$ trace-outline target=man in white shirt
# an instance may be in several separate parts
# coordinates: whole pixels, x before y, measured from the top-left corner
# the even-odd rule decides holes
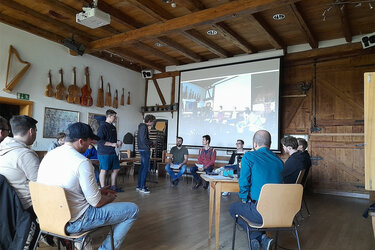
[[[37,182],[49,185],[55,185],[63,187],[65,190],[72,217],[66,227],[66,231],[71,234],[87,231],[101,226],[110,225],[114,225],[114,239],[115,249],[119,249],[128,231],[136,219],[138,212],[138,208],[136,204],[128,202],[124,202],[112,203],[116,197],[115,192],[105,187],[99,190],[95,179],[94,170],[90,160],[82,155],[93,141],[101,139],[92,133],[92,129],[86,124],[78,122],[68,126],[65,144],[49,152],[43,159],[39,169]],[[110,236],[108,236],[102,244],[100,249],[111,249]]]

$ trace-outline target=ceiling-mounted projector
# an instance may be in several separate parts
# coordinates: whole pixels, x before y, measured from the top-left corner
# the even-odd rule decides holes
[[[110,24],[110,15],[100,10],[96,7],[83,7],[83,12],[76,14],[76,22],[85,26],[89,27],[93,29]]]

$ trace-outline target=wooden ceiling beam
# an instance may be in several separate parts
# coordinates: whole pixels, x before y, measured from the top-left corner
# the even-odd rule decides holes
[[[299,0],[239,0],[231,2],[212,8],[203,10],[186,15],[168,20],[162,23],[158,23],[120,34],[94,41],[90,43],[89,49],[94,50],[107,49],[105,48],[115,47],[123,43],[149,38],[153,38],[157,36],[161,33],[167,33],[190,29],[199,25],[210,24],[230,19],[235,12],[237,15],[246,14],[251,14],[278,7],[283,5],[292,3]]]
[[[261,19],[258,15],[254,14],[255,15],[249,15],[247,18],[255,28],[257,31],[265,35],[266,38],[273,47],[277,49],[283,49],[285,48],[285,44],[282,40],[276,33],[265,21]]]
[[[219,34],[245,52],[250,54],[256,52],[256,49],[244,39],[234,31],[226,24],[223,22],[219,22],[221,23],[212,24],[213,28],[217,30]]]
[[[192,60],[196,62],[198,62],[202,61],[202,58],[197,54],[180,44],[167,37],[163,36],[164,37],[158,37],[157,40],[162,43],[174,49],[181,54]]]
[[[289,8],[295,17],[297,21],[297,23],[300,29],[306,38],[308,42],[312,48],[318,48],[318,41],[314,36],[311,31],[304,19],[296,4],[293,3],[289,5]]]
[[[341,26],[343,31],[343,34],[345,38],[346,42],[352,42],[352,34],[347,14],[347,5],[344,4],[340,7],[339,5],[335,5],[337,11],[340,17]]]
[[[137,0],[128,0],[128,2],[132,4],[134,6],[142,10],[151,16],[158,20],[163,21],[164,21],[175,18],[174,17],[174,16],[167,11],[151,1],[147,1],[141,0],[143,1]]]
[[[192,30],[187,30],[182,33],[187,37],[187,38],[204,47],[208,49],[208,50],[222,58],[225,58],[233,56],[232,55],[213,42],[211,40],[204,36],[199,32],[197,30],[191,29]]]
[[[69,17],[71,22],[75,22],[76,14],[82,11],[83,10],[78,10],[64,3],[57,0],[38,0],[38,2],[43,4],[44,5],[45,5],[52,10],[60,14],[62,14],[58,12],[61,12]],[[98,28],[99,29],[108,33],[110,33],[107,35],[111,35],[120,33],[119,31],[113,28],[108,25]],[[81,33],[83,32],[85,31],[81,31]]]
[[[157,56],[165,61],[174,65],[179,65],[180,63],[178,60],[148,45],[144,43],[141,42],[135,43],[132,45],[151,54]]]
[[[142,68],[138,65],[125,60],[121,61],[121,59],[116,57],[110,57],[110,53],[106,53],[97,51],[97,52],[92,53],[91,55],[95,56],[101,59],[120,66],[123,67],[133,70],[137,72],[141,72]]]
[[[68,33],[70,34],[66,37],[69,37],[74,34],[78,36],[80,38],[76,39],[81,42],[87,43],[95,39],[97,39],[97,37],[92,37],[87,35],[80,30],[70,26],[53,18],[51,18],[47,16],[42,14],[16,2],[8,0],[0,2],[0,6],[4,6],[8,8],[10,8],[16,11],[19,11],[26,15],[30,16],[31,18],[35,19],[35,23],[39,23],[42,22],[47,24],[53,26],[54,29],[59,30],[63,33]]]
[[[42,29],[41,28],[17,19],[4,15],[0,13],[0,22],[7,24],[18,29],[20,29],[33,34],[37,36],[42,37],[49,40],[60,44],[64,41],[64,37],[61,36],[46,30]]]
[[[108,52],[117,54],[122,57],[128,59],[126,60],[132,61],[147,67],[151,69],[155,69],[160,71],[161,72],[165,72],[165,67],[159,64],[157,64],[140,56],[133,53],[128,50],[125,53],[122,48],[113,48],[109,50],[108,51]]]
[[[201,1],[197,0],[174,0],[174,1],[177,5],[178,6],[183,6],[191,12],[195,12],[201,10],[206,9],[206,7]]]
[[[131,30],[143,27],[144,25],[118,9],[113,7],[105,2],[103,1],[98,1],[98,8],[103,11],[109,14],[116,19],[123,25],[129,29],[131,29]]]

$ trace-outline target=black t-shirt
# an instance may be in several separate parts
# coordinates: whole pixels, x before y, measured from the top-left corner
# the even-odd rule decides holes
[[[283,177],[284,183],[295,183],[301,170],[306,169],[306,159],[304,155],[301,151],[296,151],[298,152],[293,153],[287,160],[284,165]]]
[[[115,154],[115,148],[111,146],[104,146],[105,142],[117,143],[117,134],[116,127],[113,125],[107,122],[102,122],[98,130],[98,131],[97,135],[101,138],[98,142],[98,148],[97,153],[100,155],[106,155]]]

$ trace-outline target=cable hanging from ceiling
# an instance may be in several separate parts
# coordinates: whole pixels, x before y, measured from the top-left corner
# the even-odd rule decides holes
[[[373,10],[375,5],[375,0],[371,0],[353,1],[346,1],[336,0],[335,2],[328,4],[330,6],[323,10],[322,15],[323,21],[326,21],[328,13],[331,11],[334,6],[340,6],[340,11],[343,11],[345,7],[345,5],[352,5],[355,7],[360,7],[365,6],[367,5],[370,10]]]

